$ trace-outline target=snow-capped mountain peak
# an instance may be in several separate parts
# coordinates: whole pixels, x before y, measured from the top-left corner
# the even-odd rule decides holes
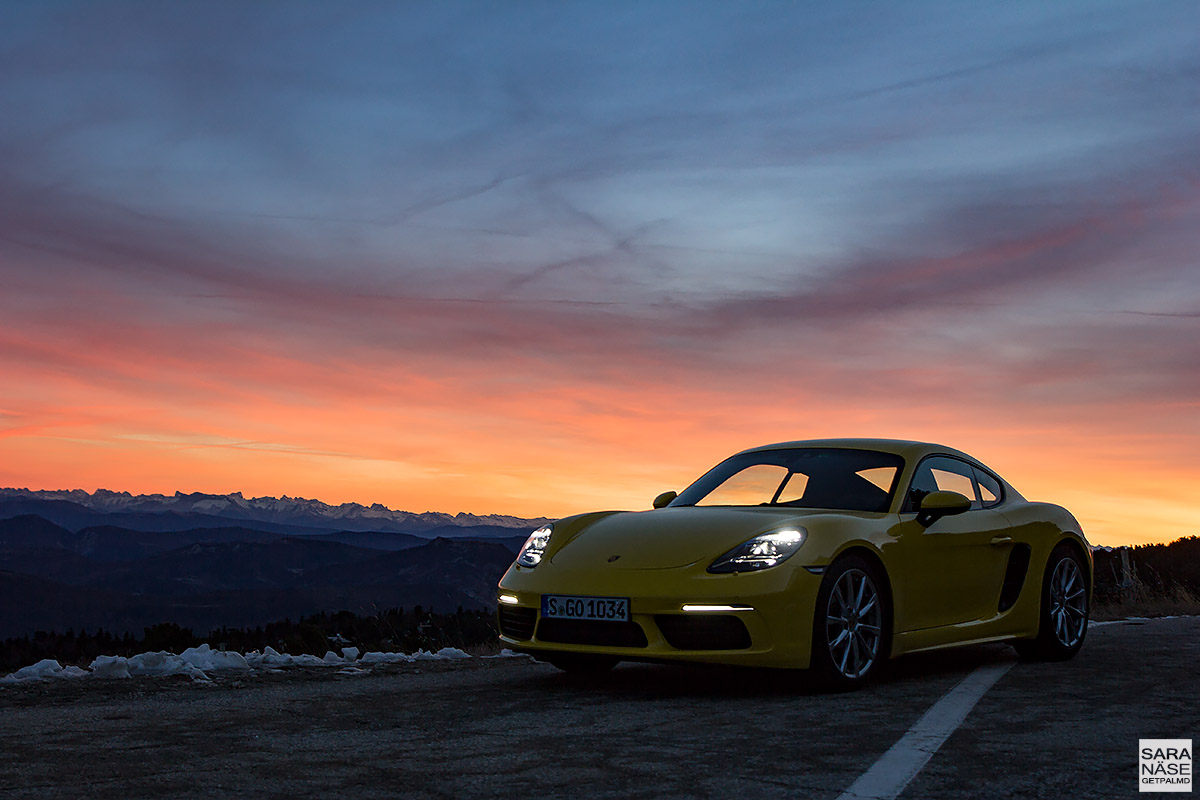
[[[514,529],[514,533],[543,524],[549,520],[543,518],[527,519],[507,515],[430,512],[417,513],[391,509],[379,503],[368,506],[350,502],[332,505],[313,499],[286,496],[245,498],[241,491],[220,495],[176,491],[173,495],[156,494],[138,495],[101,489],[90,493],[84,490],[34,490],[15,488],[0,488],[0,499],[58,500],[71,502],[101,513],[196,514],[223,517],[239,521],[256,521],[323,529],[415,532],[450,526],[459,527],[490,526]]]

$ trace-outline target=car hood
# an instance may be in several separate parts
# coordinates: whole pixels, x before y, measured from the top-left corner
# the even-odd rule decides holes
[[[679,507],[640,512],[622,512],[605,516],[585,527],[556,550],[550,557],[550,563],[562,568],[587,569],[602,567],[618,569],[665,569],[686,566],[704,560],[709,561],[758,534],[789,526],[801,526],[809,513],[777,508]]]

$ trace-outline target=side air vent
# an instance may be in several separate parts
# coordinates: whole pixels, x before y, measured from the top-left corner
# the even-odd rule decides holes
[[[1015,544],[1011,550],[1001,590],[998,608],[1000,612],[1007,611],[1016,603],[1024,583],[1030,562],[1031,550],[1030,546],[1026,544]]]

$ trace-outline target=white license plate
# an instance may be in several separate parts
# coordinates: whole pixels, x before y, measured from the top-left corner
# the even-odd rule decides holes
[[[629,598],[552,595],[542,595],[541,611],[543,618],[614,621],[630,621]]]

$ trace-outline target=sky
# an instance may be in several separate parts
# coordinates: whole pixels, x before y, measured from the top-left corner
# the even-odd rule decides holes
[[[645,508],[660,491],[682,488],[731,452],[770,442],[846,435],[936,441],[974,454],[1029,498],[1066,505],[1095,544],[1159,542],[1200,532],[1200,5],[1189,2],[827,3],[31,3],[0,0],[0,486],[289,495],[408,509],[553,517],[605,508]]]

